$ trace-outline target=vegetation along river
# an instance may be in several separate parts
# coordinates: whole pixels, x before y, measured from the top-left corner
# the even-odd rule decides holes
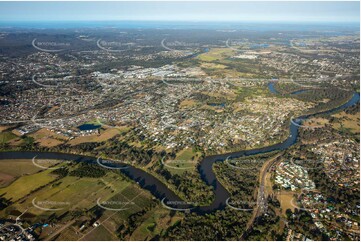
[[[217,179],[212,167],[215,162],[221,162],[227,159],[228,157],[233,158],[244,156],[254,155],[279,150],[285,150],[297,141],[298,134],[298,130],[303,120],[321,114],[329,114],[349,107],[360,101],[360,93],[354,93],[351,99],[341,106],[314,114],[301,116],[290,121],[290,134],[287,139],[280,143],[265,147],[249,150],[242,150],[237,152],[208,156],[201,161],[198,167],[199,172],[204,182],[214,188],[215,198],[210,206],[193,206],[183,201],[163,183],[152,175],[141,169],[133,166],[129,166],[125,169],[120,169],[121,172],[139,184],[143,188],[150,191],[154,196],[161,200],[164,205],[175,209],[176,210],[184,210],[189,209],[200,214],[212,212],[219,209],[224,209],[226,206],[226,201],[230,196],[229,192],[225,189]],[[13,152],[0,152],[0,159],[31,159],[37,155],[37,159],[51,159],[70,160],[80,162],[84,162],[97,163],[97,158],[80,155],[51,152],[42,152],[30,151],[26,152],[18,151]]]

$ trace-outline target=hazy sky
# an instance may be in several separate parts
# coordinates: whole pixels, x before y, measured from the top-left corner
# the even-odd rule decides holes
[[[206,2],[201,2],[0,2],[0,21],[45,21],[94,20],[146,20],[191,21],[273,21],[296,22],[313,22],[317,21],[326,22],[359,22],[360,14],[360,5],[359,1],[347,2],[251,2]]]

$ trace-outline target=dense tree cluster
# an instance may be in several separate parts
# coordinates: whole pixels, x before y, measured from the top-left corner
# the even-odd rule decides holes
[[[190,202],[190,201],[203,204],[209,204],[214,198],[213,189],[211,186],[207,186],[203,180],[201,179],[200,175],[197,170],[191,170],[185,171],[179,174],[174,174],[168,170],[165,166],[158,162],[153,165],[150,169],[160,176],[160,178],[164,180],[167,184],[171,184],[175,189],[180,196],[185,200]]]
[[[51,173],[59,176],[59,178],[62,178],[68,175],[69,171],[68,168],[64,167],[62,167],[57,169],[56,169],[51,172]]]
[[[70,177],[71,176],[82,177],[86,177],[99,178],[105,176],[106,172],[105,170],[101,168],[97,165],[85,163],[81,162],[79,165],[76,169],[69,172]]]
[[[240,240],[241,237],[245,230],[247,222],[250,216],[250,212],[243,212],[230,209],[226,208],[225,210],[219,210],[213,213],[202,215],[198,215],[194,213],[185,215],[185,219],[168,229],[164,236],[162,236],[161,240],[173,240],[177,241],[182,240],[196,240],[200,241],[207,240],[211,241],[214,240]]]

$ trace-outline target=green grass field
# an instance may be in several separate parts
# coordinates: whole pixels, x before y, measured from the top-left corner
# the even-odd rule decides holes
[[[49,220],[49,216],[54,215],[58,217],[64,215],[63,220],[58,221],[59,227],[51,229],[52,233],[56,231],[67,223],[72,222],[72,224],[57,235],[52,239],[70,238],[73,240],[86,240],[90,239],[105,240],[118,240],[117,236],[119,227],[132,215],[143,210],[148,210],[154,198],[149,192],[140,188],[136,183],[129,181],[119,174],[115,172],[108,172],[103,177],[97,178],[66,176],[56,181],[57,175],[50,173],[54,170],[41,170],[32,164],[31,160],[17,160],[15,161],[0,162],[0,166],[6,167],[6,172],[13,175],[20,175],[18,179],[8,186],[0,189],[0,193],[5,198],[14,200],[21,199],[20,201],[11,205],[0,211],[0,217],[13,218],[25,211],[27,212],[22,216],[30,223],[35,223]],[[150,210],[145,215],[144,222],[136,231],[134,238],[150,238],[157,233],[165,229],[179,219],[177,216],[170,216],[170,211],[158,206]],[[89,223],[81,233],[78,232],[80,227],[79,219],[83,221],[90,221],[91,211],[94,207],[103,211],[98,221],[102,224],[95,228]],[[181,153],[181,158],[190,158],[193,154],[187,150]],[[119,211],[97,207],[97,201],[106,208],[127,208]],[[84,215],[80,217],[74,217],[70,214],[74,212],[80,212]],[[42,235],[46,239],[50,231]],[[69,169],[74,169],[78,166],[68,166]],[[16,170],[17,165],[21,167],[21,171]],[[41,208],[50,209],[60,209],[58,210],[44,210]],[[144,229],[146,230],[145,237],[142,234]],[[71,213],[66,215],[67,211]],[[28,175],[26,171],[30,171]]]
[[[130,183],[122,179],[119,175],[112,173],[108,173],[104,178],[81,178],[69,176],[63,178],[53,184],[43,188],[26,198],[24,202],[15,204],[6,210],[17,210],[22,211],[27,208],[32,208],[28,211],[33,214],[39,215],[45,213],[44,211],[33,206],[33,199],[35,199],[35,205],[40,202],[49,201],[58,203],[54,205],[41,205],[41,207],[54,209],[61,208],[63,209],[54,212],[60,215],[69,210],[72,211],[90,208],[96,205],[99,198],[102,201],[110,199],[111,197],[125,189]],[[23,182],[24,180],[20,178],[16,185],[26,187]],[[28,177],[31,179],[38,180],[36,174]],[[26,195],[24,191],[21,195]],[[47,173],[41,172],[42,175]]]
[[[235,52],[231,49],[227,48],[213,48],[215,49],[211,49],[209,52],[199,55],[198,57],[201,61],[210,62],[218,60],[223,60],[226,58],[230,57]]]
[[[165,209],[161,207],[160,207],[148,212],[144,217],[147,219],[135,230],[130,239],[131,240],[139,241],[140,240],[148,240],[152,238],[156,235],[161,233],[162,231],[164,232],[167,228],[171,226],[176,222],[183,218],[183,214],[179,213],[172,216],[170,210]]]
[[[41,168],[34,165],[31,160],[21,159],[13,159],[9,160],[0,160],[0,172],[5,173],[15,177],[18,177],[27,174],[32,174],[37,172],[41,170]]]
[[[197,169],[196,168],[197,162],[201,154],[198,152],[193,152],[190,148],[188,149],[184,149],[177,153],[176,157],[173,162],[173,160],[164,161],[167,166],[165,166],[171,173],[176,174],[181,174],[185,171],[189,171]]]
[[[0,160],[0,188],[3,188],[8,186],[9,185],[18,178],[24,175],[28,175],[33,174],[40,171],[41,169],[33,164],[30,160],[15,159],[13,160]]]
[[[178,152],[178,153],[176,157],[177,159],[186,160],[191,160],[193,156],[195,160],[196,159],[198,154],[193,152],[192,149],[183,149],[182,151]]]
[[[114,172],[107,172],[103,177],[97,178],[81,177],[83,178],[68,175],[56,181],[57,175],[49,174],[54,170],[42,170],[36,173],[38,168],[32,165],[31,161],[20,160],[7,166],[7,172],[14,174],[23,175],[7,187],[0,189],[0,193],[5,198],[14,200],[22,198],[19,202],[13,204],[0,211],[0,217],[9,218],[13,218],[26,211],[23,216],[30,224],[49,220],[49,216],[54,215],[58,217],[64,215],[63,220],[57,222],[64,225],[69,222],[74,221],[69,227],[53,238],[70,238],[74,240],[78,240],[83,236],[82,240],[92,239],[105,240],[118,240],[116,235],[120,225],[131,215],[149,207],[154,197],[149,192],[142,189],[135,183],[127,180],[121,175]],[[92,208],[101,209],[103,213],[98,221],[102,223],[99,227],[95,228],[88,224],[82,233],[78,233],[80,225],[77,221],[80,217],[73,217],[71,214],[75,212],[83,214],[81,220],[90,221]],[[33,174],[25,175],[15,169],[17,164],[22,164],[24,170],[27,167],[32,169]],[[122,208],[127,209],[119,211],[108,209],[109,208],[117,209]],[[69,169],[74,169],[78,166],[68,166]],[[42,235],[45,239],[49,234]],[[97,202],[106,208],[101,208]],[[31,193],[30,192],[38,188],[38,190]],[[45,210],[47,209],[59,209],[57,210]],[[54,232],[59,228],[51,230]],[[4,162],[0,165],[8,164]]]
[[[43,186],[56,179],[55,175],[48,174],[52,171],[50,170],[45,170],[38,173],[30,175],[25,175],[19,178],[10,185],[4,188],[0,188],[0,194],[4,194],[3,197],[10,200],[14,201],[23,197],[27,195],[32,191],[42,186]]]
[[[17,138],[17,136],[11,132],[9,131],[5,132],[1,132],[0,135],[0,144],[4,144],[13,139]]]
[[[125,210],[118,211],[108,210],[104,210],[103,214],[98,220],[101,224],[100,226],[95,228],[91,227],[87,227],[83,232],[83,236],[81,240],[94,240],[95,237],[98,240],[102,240],[106,239],[111,240],[118,240],[116,236],[118,230],[121,225],[125,223],[129,216],[136,213],[149,206],[152,199],[152,195],[147,191],[143,190],[137,185],[132,182],[126,182],[126,186],[120,186],[125,189],[123,189],[117,193],[112,193],[112,196],[108,199],[101,199],[102,203],[104,201],[108,202],[114,205],[107,205],[105,206],[117,209],[121,208],[125,208]],[[79,235],[75,235],[76,228],[65,231],[61,233],[60,238],[65,237],[70,237],[74,238],[74,236],[80,239]],[[126,205],[122,204],[125,202],[129,203]],[[117,202],[121,203],[120,207]],[[101,233],[103,235],[97,235]]]

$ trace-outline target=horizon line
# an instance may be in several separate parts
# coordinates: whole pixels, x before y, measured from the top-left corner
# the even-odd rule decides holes
[[[311,20],[253,20],[210,20],[212,19],[191,20],[161,19],[108,19],[110,20],[102,19],[74,19],[56,20],[52,19],[48,20],[28,20],[24,19],[24,20],[20,19],[12,20],[1,20],[0,18],[0,22],[4,23],[7,22],[9,23],[14,22],[30,22],[28,23],[37,22],[172,22],[195,23],[251,23],[263,23],[267,22],[272,23],[285,23],[283,24],[292,23],[356,23],[360,24],[360,20],[356,21],[350,20]]]

